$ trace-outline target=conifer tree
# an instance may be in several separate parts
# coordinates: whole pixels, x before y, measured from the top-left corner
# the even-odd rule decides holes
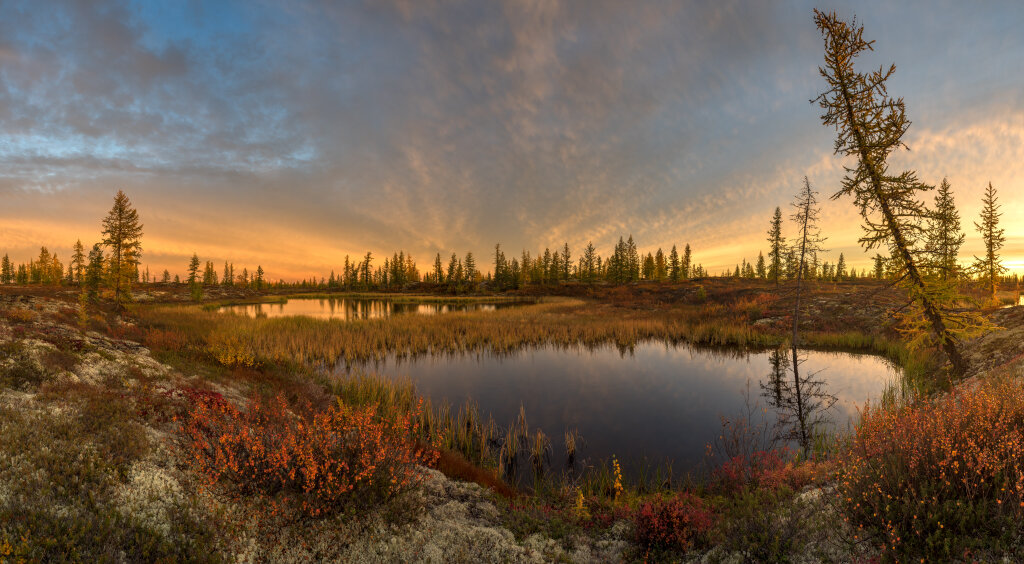
[[[589,284],[595,281],[597,271],[597,259],[595,247],[593,246],[592,242],[588,242],[588,244],[584,251],[582,259],[582,265],[580,277],[583,282]]]
[[[0,262],[0,284],[10,284],[14,278],[14,272],[8,255],[5,253]]]
[[[84,275],[83,284],[83,289],[86,295],[86,299],[91,303],[96,303],[99,299],[99,290],[104,272],[104,258],[102,250],[99,243],[95,243],[88,255],[88,261]]]
[[[261,265],[258,265],[254,281],[257,290],[262,290],[264,282],[264,275],[265,273]]]
[[[433,283],[440,284],[444,282],[444,271],[440,253],[437,253],[435,258],[433,274]]]
[[[189,277],[188,275],[187,281],[193,301],[201,301],[202,297],[202,288],[198,276],[198,272],[200,265],[200,261],[196,253],[194,253],[189,264],[188,269]]]
[[[664,281],[667,277],[667,264],[665,256],[661,248],[658,248],[654,258],[655,264],[655,273],[654,277],[658,282]]]
[[[684,248],[682,263],[682,268],[681,273],[683,279],[687,279],[691,277],[691,264],[692,260],[691,251],[690,245],[687,243]],[[695,279],[696,278],[701,276],[694,275]],[[703,275],[703,272],[699,273]]]
[[[767,276],[766,266],[766,262],[764,257],[763,252],[759,252],[758,261],[757,261],[755,273],[757,278],[761,279],[765,279]]]
[[[141,241],[143,225],[140,223],[137,211],[133,208],[129,199],[120,189],[115,197],[113,206],[103,222],[103,244],[110,249],[108,264],[109,277],[114,291],[115,308],[121,308],[123,303],[131,299],[130,287],[141,255],[142,248]]]
[[[1005,229],[999,227],[999,219],[1001,214],[995,190],[990,181],[983,197],[983,206],[980,219],[981,223],[975,222],[976,229],[982,235],[985,252],[983,257],[975,257],[975,268],[979,273],[981,278],[987,285],[991,299],[995,300],[998,283],[998,277],[1007,270],[1001,263],[999,252],[1005,242]]]
[[[166,284],[171,282],[171,276],[169,272],[166,268],[163,272],[161,282]]]
[[[668,266],[668,275],[671,282],[678,282],[681,276],[681,266],[679,256],[675,245],[673,245],[669,255]]]
[[[835,154],[856,158],[856,165],[848,168],[841,188],[832,198],[851,195],[861,212],[865,233],[860,242],[867,250],[886,245],[893,259],[890,263],[899,267],[897,280],[908,292],[913,308],[900,315],[905,333],[910,337],[912,347],[920,347],[932,340],[941,347],[957,375],[967,372],[967,364],[959,349],[960,338],[981,329],[986,324],[980,317],[952,309],[960,298],[948,284],[932,284],[926,280],[919,263],[919,243],[925,233],[923,222],[928,214],[918,195],[929,188],[918,180],[915,172],[909,170],[896,174],[888,170],[887,159],[892,152],[903,146],[902,138],[910,125],[902,98],[894,99],[888,95],[886,83],[895,71],[895,65],[865,74],[855,70],[854,62],[861,53],[872,49],[872,42],[863,39],[863,27],[840,19],[837,14],[815,10],[815,22],[824,39],[825,65],[819,69],[829,88],[815,99],[825,113],[821,116],[823,123],[836,129]]]
[[[807,257],[824,250],[822,246],[824,239],[821,235],[817,224],[820,211],[817,206],[816,192],[811,187],[809,180],[805,175],[803,188],[792,205],[795,209],[792,219],[797,226],[797,238],[794,242],[794,252],[797,256],[798,265],[807,264]],[[798,332],[803,275],[805,268],[798,266],[796,277],[795,300],[792,331],[793,359],[794,364],[798,363],[796,349],[798,345]]]
[[[782,234],[782,216],[780,207],[776,207],[770,226],[768,233],[769,252],[768,261],[768,278],[773,281],[777,287],[782,273],[784,254],[786,247],[785,239]]]
[[[641,262],[637,247],[631,234],[630,234],[627,241],[626,248],[626,260],[628,277],[628,281],[635,282],[640,279]]]
[[[562,249],[560,263],[561,270],[560,275],[561,280],[568,280],[570,276],[571,255],[569,246],[567,242],[565,242]]]
[[[372,259],[372,253],[368,251],[365,256],[361,265],[360,280],[361,283],[365,289],[369,289],[373,283],[371,267]]]
[[[86,264],[86,255],[84,247],[80,239],[74,245],[71,265],[73,276],[73,283],[81,285],[83,281]]]
[[[191,259],[187,270],[189,274],[187,279],[187,283],[191,286],[196,284],[198,280],[198,272],[200,264],[200,260],[195,252]]]
[[[467,252],[465,259],[463,263],[465,277],[468,282],[472,284],[476,279],[478,273],[476,267],[474,258],[472,252]]]
[[[929,223],[927,237],[927,248],[929,252],[931,261],[929,270],[936,271],[943,280],[956,279],[959,275],[959,268],[957,262],[959,251],[965,239],[965,235],[961,230],[960,217],[953,198],[948,180],[944,178],[941,183],[935,197],[935,202]]]

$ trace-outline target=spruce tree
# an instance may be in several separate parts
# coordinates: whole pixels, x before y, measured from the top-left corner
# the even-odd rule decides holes
[[[628,237],[626,248],[627,256],[627,265],[628,281],[635,282],[640,279],[641,262],[637,247],[631,234]]]
[[[465,259],[463,262],[464,272],[466,281],[471,284],[475,282],[478,273],[476,267],[474,258],[472,252],[467,252]]]
[[[103,244],[110,249],[108,264],[109,278],[114,291],[114,306],[120,310],[124,302],[131,300],[130,288],[142,251],[141,239],[143,226],[139,221],[138,213],[132,206],[128,197],[120,189],[115,197],[113,206],[103,222]]]
[[[13,280],[14,276],[14,272],[8,255],[5,253],[0,262],[0,284],[10,284]]]
[[[757,278],[762,279],[767,278],[766,263],[763,252],[759,252],[758,260],[756,266],[755,273]]]
[[[667,277],[667,264],[665,256],[661,248],[658,248],[654,258],[655,262],[655,279],[660,282],[665,280]]]
[[[444,271],[441,257],[440,253],[437,253],[435,259],[433,273],[433,282],[436,284],[440,284],[444,282]]]
[[[568,280],[570,276],[571,255],[569,246],[567,242],[565,242],[562,249],[560,261],[561,270],[560,277],[561,280]]]
[[[957,263],[960,248],[965,240],[965,235],[961,230],[960,217],[953,198],[948,180],[944,178],[941,183],[935,197],[935,202],[929,223],[927,237],[927,247],[930,257],[929,270],[936,272],[944,280],[956,279],[959,275],[959,267]]]
[[[99,243],[93,245],[92,249],[88,255],[88,261],[84,275],[83,282],[83,288],[88,302],[95,303],[99,301],[99,290],[104,272],[104,258],[102,250]]]
[[[990,181],[983,197],[983,206],[980,219],[981,223],[975,222],[976,229],[982,235],[985,252],[983,257],[975,257],[975,268],[979,273],[981,278],[987,285],[991,299],[995,300],[998,283],[998,277],[1007,270],[1001,263],[999,252],[1005,242],[1005,229],[999,227],[999,219],[1001,215],[995,190]]]
[[[768,261],[768,279],[773,280],[776,286],[778,286],[782,274],[784,254],[786,250],[785,240],[782,234],[782,215],[780,207],[776,207],[770,226],[768,233],[769,252]]]
[[[74,245],[71,265],[73,276],[73,282],[77,284],[81,285],[83,281],[86,264],[86,255],[84,247],[80,239]]]
[[[824,39],[825,63],[819,70],[827,85],[827,90],[815,99],[825,113],[821,116],[823,123],[836,129],[835,154],[855,158],[856,166],[846,168],[847,173],[834,199],[850,194],[861,213],[865,235],[859,240],[867,250],[887,246],[893,259],[890,263],[899,267],[897,280],[908,292],[912,307],[900,315],[903,331],[909,336],[911,347],[921,347],[932,341],[941,346],[957,375],[967,372],[967,364],[959,348],[961,337],[979,330],[987,325],[979,316],[953,310],[960,299],[953,288],[945,284],[929,284],[921,270],[919,244],[925,233],[924,221],[928,214],[918,194],[930,188],[919,181],[914,170],[895,173],[888,169],[887,160],[890,154],[904,145],[901,139],[911,124],[906,117],[903,100],[890,98],[885,84],[895,71],[895,65],[865,74],[854,69],[854,60],[864,52],[872,49],[872,42],[863,39],[863,27],[841,20],[835,12],[825,13],[815,9],[815,22]]]
[[[188,266],[187,270],[189,274],[187,279],[187,283],[191,286],[197,284],[198,280],[198,272],[200,264],[200,259],[195,252],[192,257]]]
[[[684,251],[682,261],[682,266],[681,270],[682,278],[686,279],[690,278],[692,258],[690,245],[687,243],[684,248]],[[703,274],[702,270],[699,274]],[[694,277],[700,277],[695,275]]]
[[[846,263],[845,258],[843,253],[840,254],[838,261],[836,265],[835,278],[841,281],[847,277],[846,267]]]
[[[582,258],[582,267],[580,275],[581,281],[588,284],[593,283],[596,276],[597,264],[596,251],[591,241],[584,250],[584,254]]]
[[[669,254],[668,267],[668,277],[671,282],[678,282],[681,276],[681,268],[680,259],[677,250],[676,245],[673,245]]]

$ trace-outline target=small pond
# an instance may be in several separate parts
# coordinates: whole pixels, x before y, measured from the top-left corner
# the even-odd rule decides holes
[[[304,316],[322,319],[336,319],[345,321],[388,318],[393,315],[411,314],[434,315],[452,312],[481,311],[491,311],[501,308],[520,305],[524,302],[504,302],[484,303],[473,301],[415,301],[407,299],[333,297],[329,298],[290,298],[279,303],[262,303],[230,305],[221,307],[219,311],[236,313],[256,317],[262,316],[271,317]]]
[[[552,440],[553,467],[565,459],[563,432],[575,428],[582,438],[579,456],[595,461],[616,455],[628,473],[635,473],[644,459],[649,466],[672,459],[676,474],[699,469],[709,443],[713,443],[722,432],[721,417],[739,417],[749,406],[754,408],[754,420],[780,421],[791,440],[799,436],[799,419],[834,428],[844,428],[856,419],[858,406],[881,397],[884,388],[898,377],[900,371],[881,357],[857,354],[801,351],[799,369],[802,394],[796,393],[790,351],[744,353],[671,346],[658,342],[645,342],[625,352],[612,347],[589,350],[581,348],[539,348],[499,357],[486,354],[388,360],[363,366],[336,368],[339,375],[356,372],[375,372],[396,379],[412,379],[420,393],[430,398],[435,406],[447,400],[455,409],[471,397],[479,406],[481,414],[491,414],[501,429],[515,422],[522,404],[530,430],[541,428]]]

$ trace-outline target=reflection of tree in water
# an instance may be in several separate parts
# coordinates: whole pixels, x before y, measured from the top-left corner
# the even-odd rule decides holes
[[[777,413],[777,423],[780,435],[783,440],[797,442],[806,454],[810,453],[813,439],[818,428],[828,421],[827,412],[837,401],[836,397],[828,392],[824,381],[818,378],[821,371],[801,373],[800,369],[804,359],[800,358],[796,346],[789,349],[780,348],[769,353],[770,370],[766,381],[761,382],[762,395]]]

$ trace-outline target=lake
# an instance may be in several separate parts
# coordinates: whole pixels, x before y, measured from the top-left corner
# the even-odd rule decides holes
[[[387,318],[393,315],[415,314],[420,315],[435,315],[453,312],[480,311],[493,311],[500,308],[521,305],[525,302],[502,302],[484,303],[472,301],[439,301],[417,302],[406,299],[400,300],[393,300],[385,298],[366,298],[333,297],[329,298],[290,298],[280,303],[263,303],[230,305],[221,307],[218,311],[237,313],[253,317],[262,316],[271,317],[304,316],[322,319],[336,319],[346,321]]]
[[[515,421],[522,404],[531,430],[541,428],[552,439],[553,461],[564,460],[563,432],[575,428],[584,439],[579,455],[593,461],[616,455],[628,473],[634,473],[644,459],[654,464],[671,458],[676,472],[698,469],[708,445],[721,434],[721,417],[735,417],[745,412],[747,396],[757,419],[775,421],[777,415],[791,438],[797,438],[798,407],[806,423],[818,419],[827,428],[844,428],[857,418],[857,407],[880,397],[887,384],[899,377],[899,370],[881,357],[860,354],[802,351],[799,367],[803,394],[797,406],[789,351],[740,353],[645,342],[626,352],[610,347],[588,350],[581,348],[539,348],[499,357],[488,354],[394,359],[357,367],[338,366],[338,373],[375,372],[392,378],[412,380],[420,393],[430,398],[435,406],[446,401],[457,407],[470,398],[479,404],[481,414],[491,414],[502,429]]]

